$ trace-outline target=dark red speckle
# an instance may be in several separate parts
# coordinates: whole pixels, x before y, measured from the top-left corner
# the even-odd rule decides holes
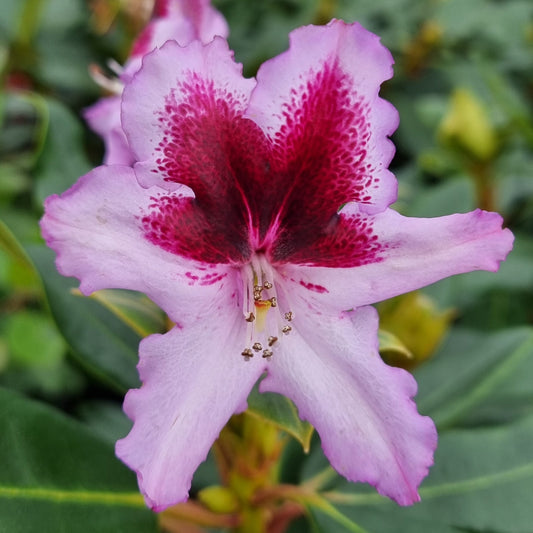
[[[300,285],[311,291],[313,291],[319,293],[325,293],[329,292],[326,288],[320,285],[304,282],[306,281],[300,280]]]

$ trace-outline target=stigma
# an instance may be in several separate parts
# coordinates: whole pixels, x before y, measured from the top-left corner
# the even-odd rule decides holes
[[[241,354],[247,361],[255,355],[260,355],[268,361],[274,355],[282,337],[290,333],[292,328],[289,324],[294,318],[293,312],[289,310],[280,310],[278,306],[278,296],[276,290],[276,279],[275,272],[264,256],[254,256],[251,262],[242,268],[243,286],[243,316],[247,324],[246,333],[246,344]]]

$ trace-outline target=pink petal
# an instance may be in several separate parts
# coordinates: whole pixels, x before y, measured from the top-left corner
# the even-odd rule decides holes
[[[260,389],[284,394],[293,400],[298,408],[300,417],[310,422],[318,430],[324,451],[334,468],[349,480],[367,482],[375,486],[380,493],[393,499],[402,505],[409,505],[419,500],[417,488],[433,461],[433,451],[436,446],[436,431],[431,419],[419,415],[411,398],[416,394],[416,384],[412,376],[405,371],[385,365],[379,355],[377,347],[378,316],[373,308],[364,307],[351,314],[342,313],[338,316],[327,316],[318,308],[299,306],[295,308],[294,329],[282,342],[270,363],[267,377],[261,382]]]
[[[101,99],[96,103],[84,111],[84,116],[90,127],[94,131],[102,137],[104,141],[106,150],[104,160],[104,164],[109,164],[130,165],[135,161],[130,150],[124,133],[122,129],[120,114],[121,110],[121,100],[120,96],[113,96]]]
[[[225,38],[229,35],[228,25],[221,13],[212,6],[210,0],[156,0],[154,8],[154,14],[156,17],[173,18],[184,17],[191,21],[195,30],[195,35],[194,39],[198,39],[204,43],[211,41],[216,35]]]
[[[478,210],[468,213],[428,219],[407,218],[390,209],[366,219],[365,238],[358,241],[361,229],[354,226],[353,231],[354,240],[346,244],[347,256],[358,261],[353,268],[331,268],[290,265],[280,266],[278,270],[297,295],[299,288],[309,289],[300,298],[313,300],[317,306],[326,306],[337,310],[354,308],[383,300],[425,286],[452,275],[478,270],[496,271],[512,247],[513,235],[508,229],[502,229],[502,218],[498,214]],[[360,215],[352,204],[344,209],[341,216],[348,225],[351,217],[357,220]],[[338,254],[338,265],[328,263],[323,266],[349,266]],[[341,251],[336,240],[334,250]],[[358,244],[362,245],[357,256]],[[348,240],[349,236],[345,231],[344,235]]]
[[[242,68],[233,61],[233,55],[224,39],[217,38],[206,46],[196,40],[184,49],[170,40],[160,49],[146,56],[141,69],[130,84],[125,87],[122,106],[122,122],[130,145],[138,162],[135,166],[136,173],[142,185],[158,184],[172,190],[177,187],[176,183],[199,185],[201,175],[207,174],[210,180],[219,165],[223,170],[231,165],[232,144],[242,145],[245,140],[240,134],[236,140],[231,137],[232,128],[239,129],[243,122],[242,117],[255,81],[244,79],[241,74]],[[248,134],[253,137],[259,134],[250,122]],[[243,150],[239,149],[236,154],[242,155]]]
[[[227,37],[229,33],[228,25],[221,13],[211,6],[211,0],[156,0],[154,8],[154,15],[158,17],[165,17],[169,18],[183,16],[192,21],[196,34],[194,38],[206,43],[212,40],[216,36]]]
[[[185,46],[194,40],[199,40],[204,43],[210,42],[216,35],[226,38],[229,32],[228,26],[223,16],[211,6],[209,0],[156,0],[154,8],[154,18],[141,33],[134,43],[131,54],[124,67],[123,80],[127,81],[138,71],[141,65],[143,56],[170,40],[174,40],[181,46]]]
[[[378,97],[379,85],[392,76],[392,56],[375,35],[369,32],[356,23],[349,25],[341,21],[333,21],[326,27],[309,26],[297,29],[290,34],[290,50],[264,63],[257,73],[258,84],[253,92],[247,115],[260,125],[275,146],[274,166],[290,175],[290,190],[287,186],[286,217],[298,206],[298,216],[303,218],[298,227],[305,227],[314,216],[331,216],[347,201],[356,201],[369,213],[379,212],[395,200],[397,187],[395,177],[386,169],[394,153],[394,147],[388,137],[398,126],[398,114],[390,104]],[[292,219],[290,226],[294,227],[299,222]]]
[[[55,195],[48,198],[45,204],[45,214],[41,222],[42,231],[48,245],[58,254],[56,262],[59,272],[66,276],[73,276],[81,280],[80,289],[85,295],[104,288],[123,288],[144,292],[166,311],[173,319],[181,322],[194,321],[196,313],[205,306],[205,302],[217,299],[221,285],[229,282],[236,286],[238,273],[232,269],[188,261],[152,243],[142,222],[143,216],[150,212],[151,206],[164,191],[160,189],[147,190],[139,186],[132,170],[127,167],[109,166],[97,168],[81,178],[76,185],[60,196]]]
[[[231,415],[246,409],[246,399],[251,389],[265,368],[264,360],[258,356],[246,362],[241,354],[245,337],[245,322],[235,294],[228,285],[217,299],[205,307],[202,314],[186,328],[175,328],[167,334],[150,336],[141,343],[139,370],[143,386],[128,393],[123,407],[135,424],[127,437],[117,442],[116,453],[128,466],[137,472],[140,488],[149,506],[157,511],[187,499],[193,474],[200,463],[204,461],[210,448]]]

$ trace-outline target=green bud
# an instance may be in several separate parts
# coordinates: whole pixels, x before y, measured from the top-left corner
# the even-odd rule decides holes
[[[498,141],[493,127],[489,119],[486,109],[473,93],[466,89],[456,89],[451,96],[450,107],[439,128],[439,136],[443,143],[456,146],[473,158],[482,161],[490,160],[496,153],[498,146]]]
[[[222,514],[225,513],[232,513],[238,510],[239,506],[239,500],[233,491],[226,487],[220,486],[211,486],[201,490],[198,494],[198,500],[213,512]]]

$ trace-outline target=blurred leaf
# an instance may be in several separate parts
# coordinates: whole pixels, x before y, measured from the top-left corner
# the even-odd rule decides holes
[[[94,292],[90,297],[93,298],[116,315],[121,320],[131,328],[137,334],[142,337],[155,333],[163,333],[167,328],[166,314],[145,295],[134,291],[106,289]],[[78,291],[73,292],[81,297],[85,297]]]
[[[9,317],[6,328],[6,333],[8,344],[14,364],[29,367],[54,367],[60,363],[65,353],[66,345],[53,324],[46,316],[38,312],[26,311],[19,311]]]
[[[41,533],[56,533],[63,530],[72,533],[104,533],[133,532],[145,533],[157,531],[154,516],[146,507],[136,487],[135,476],[114,457],[112,446],[96,437],[80,424],[43,405],[24,399],[13,393],[0,389],[0,424],[3,429],[0,441],[0,453],[5,459],[0,474],[0,530],[12,533],[28,533],[37,530]]]
[[[231,47],[236,53],[236,60],[243,63],[245,75],[255,75],[256,70],[262,62],[280,53],[288,48],[288,33],[299,26],[313,22],[318,9],[318,0],[273,0],[266,2],[250,2],[246,0],[220,0],[214,3],[222,12],[228,21],[230,28],[229,42]]]
[[[27,249],[42,278],[51,311],[59,329],[78,357],[81,364],[103,382],[121,392],[140,386],[136,369],[138,344],[141,338],[108,310],[92,299],[74,296],[70,291],[78,284],[71,278],[65,278],[57,273],[53,259],[54,255],[52,251],[43,246],[32,246]]]
[[[0,246],[15,260],[22,266],[33,270],[33,266],[22,246],[7,226],[0,219]]]
[[[313,427],[308,423],[303,421],[299,418],[297,409],[293,403],[287,397],[274,393],[269,392],[263,393],[259,393],[257,384],[248,397],[248,413],[261,419],[269,421],[298,440],[306,452],[309,450],[311,437],[313,433]]]
[[[124,437],[131,429],[132,423],[127,417],[123,411],[120,405],[107,401],[94,401],[88,400],[79,405],[76,410],[76,413],[83,422],[90,428],[103,440],[113,444],[120,438]]]
[[[439,428],[446,428],[470,423],[505,422],[528,411],[533,411],[533,328],[522,328],[505,330],[491,335],[481,334],[469,331],[455,332],[429,364],[420,368],[416,375],[419,383],[419,391],[417,403],[421,411],[432,416]]]
[[[46,197],[54,193],[62,193],[67,189],[82,175],[88,172],[92,167],[85,153],[83,139],[83,128],[81,122],[61,103],[52,99],[43,99],[38,101],[47,114],[48,127],[44,133],[45,136],[41,153],[36,165],[35,174],[37,181],[35,195],[35,200],[38,205],[42,205]]]
[[[462,213],[471,211],[476,208],[475,191],[473,181],[465,176],[456,176],[443,182],[427,188],[417,190],[412,200],[408,203],[408,207],[405,211],[408,216],[419,217],[429,217],[444,216],[458,212]]]
[[[312,521],[311,520],[312,531],[318,533],[329,533],[333,531],[340,533],[372,533],[368,530],[363,528],[353,521],[327,501],[317,497],[314,502],[308,502],[308,508]]]
[[[363,533],[397,533],[401,532],[416,533],[460,533],[464,529],[459,529],[449,525],[437,523],[431,519],[402,518],[401,516],[396,516],[392,519],[387,513],[382,514],[378,513],[362,513],[362,519],[364,526],[357,526],[357,529],[347,527],[318,508],[310,507],[309,511],[315,523],[314,525],[316,533],[346,533],[350,532]]]
[[[0,198],[10,198],[29,189],[30,182],[25,172],[22,171],[19,166],[12,163],[0,163]]]
[[[18,240],[3,221],[0,219],[0,253],[2,250],[5,254],[4,266],[5,270],[5,281],[11,285],[11,289],[26,289],[30,288],[39,290],[38,281],[38,277],[34,267]]]

